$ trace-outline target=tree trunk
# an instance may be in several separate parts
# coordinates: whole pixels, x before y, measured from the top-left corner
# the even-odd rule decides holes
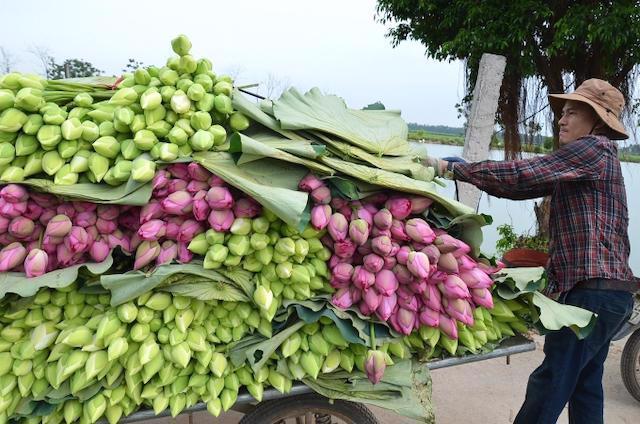
[[[505,160],[512,160],[520,158],[521,148],[521,141],[518,122],[520,103],[520,94],[522,79],[520,74],[507,70],[504,77],[500,92],[500,97],[498,113],[499,113],[504,129]]]

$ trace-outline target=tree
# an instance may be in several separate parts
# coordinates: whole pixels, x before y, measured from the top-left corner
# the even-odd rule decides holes
[[[386,109],[384,105],[381,101],[377,101],[374,103],[370,104],[363,108],[363,110],[384,110]]]
[[[551,92],[562,92],[592,77],[608,80],[622,91],[630,104],[640,61],[640,2],[627,0],[605,1],[555,1],[525,0],[510,2],[499,0],[476,1],[472,0],[444,1],[378,0],[377,17],[380,22],[392,25],[387,34],[395,45],[407,39],[419,40],[425,47],[427,56],[440,60],[465,60],[467,70],[467,91],[470,92],[475,84],[479,62],[483,53],[501,54],[508,59],[500,95],[497,120],[504,126],[505,150],[507,159],[517,157],[520,150],[520,135],[519,126],[526,111],[526,100],[523,96],[523,85],[529,78],[540,78],[542,89]]]
[[[49,56],[48,65],[46,73],[46,78],[54,80],[58,79],[73,78],[88,77],[100,75],[103,71],[95,67],[89,62],[79,59],[67,59],[61,64],[56,63],[53,57]]]
[[[16,61],[13,54],[4,48],[0,46],[0,74],[5,74],[9,73],[13,70]]]
[[[261,83],[261,87],[264,88],[264,96],[269,99],[279,98],[282,93],[290,87],[290,80],[287,78],[282,78],[272,73],[268,73],[267,77],[263,83]]]
[[[136,60],[132,58],[128,58],[128,62],[122,70],[123,73],[132,73],[139,68],[143,67],[145,64],[141,61]]]

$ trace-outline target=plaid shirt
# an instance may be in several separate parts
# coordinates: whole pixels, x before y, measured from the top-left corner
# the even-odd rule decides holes
[[[569,290],[578,282],[594,278],[629,281],[630,287],[638,283],[628,264],[629,252],[627,201],[623,176],[617,154],[617,146],[606,137],[598,136],[586,136],[562,147],[553,153],[524,160],[508,161],[485,161],[467,164],[454,164],[455,179],[471,183],[491,195],[517,200],[530,199],[551,195],[549,259],[547,266],[549,280],[548,293],[564,292]]]

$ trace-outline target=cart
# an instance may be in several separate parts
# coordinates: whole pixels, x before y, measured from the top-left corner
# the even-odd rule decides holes
[[[620,340],[631,334],[624,346],[620,364],[622,380],[629,393],[640,402],[640,298],[636,295],[635,300],[634,309],[630,318],[613,338],[613,340]]]
[[[238,396],[237,402],[232,409],[245,414],[240,423],[245,424],[333,424],[337,422],[348,424],[378,424],[377,419],[365,405],[353,402],[340,400],[330,400],[313,392],[310,388],[301,383],[296,383],[288,394],[284,395],[273,389],[265,390],[262,402],[256,403],[254,398],[248,392],[241,392]],[[430,361],[425,365],[432,370],[501,357],[506,357],[508,364],[511,355],[535,350],[535,343],[522,336],[516,336],[505,340],[494,350],[488,353],[447,358]],[[156,416],[152,410],[141,410],[121,420],[122,424],[169,416],[168,410]],[[206,410],[206,405],[201,402],[189,408],[184,410],[182,414],[189,414],[190,418],[192,413]]]

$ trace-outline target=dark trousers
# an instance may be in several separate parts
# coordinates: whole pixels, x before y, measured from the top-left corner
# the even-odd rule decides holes
[[[587,309],[599,315],[591,333],[584,340],[579,340],[571,330],[566,328],[546,334],[544,348],[545,358],[543,362],[530,376],[527,387],[525,400],[513,424],[555,424],[565,405],[569,403],[569,424],[590,424],[603,423],[604,399],[602,381],[605,360],[607,356],[611,339],[629,317],[633,307],[632,293],[623,291],[575,288],[561,296],[560,302]]]

